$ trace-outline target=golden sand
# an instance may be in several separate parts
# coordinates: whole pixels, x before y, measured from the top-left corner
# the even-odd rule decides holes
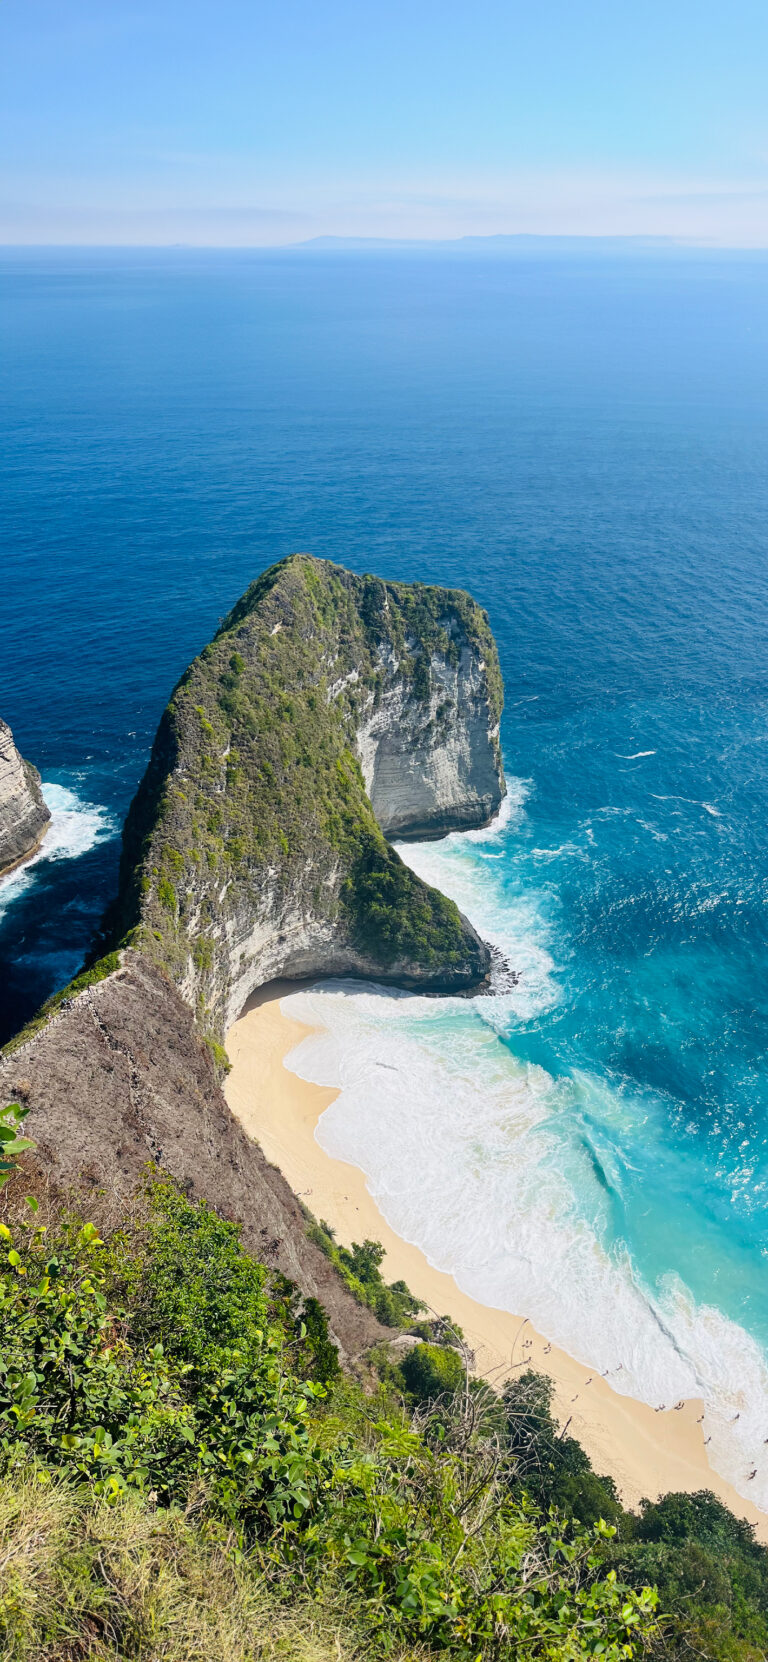
[[[710,1468],[699,1419],[704,1404],[690,1399],[678,1410],[659,1411],[613,1390],[605,1379],[550,1344],[523,1317],[482,1305],[461,1292],[452,1277],[434,1269],[419,1249],[398,1237],[378,1210],[359,1168],[327,1156],[314,1137],[317,1121],[338,1092],[303,1081],[283,1064],[287,1055],[313,1030],[282,1014],[280,999],[298,988],[296,983],[273,983],[255,995],[226,1037],[231,1069],[224,1088],[232,1111],[316,1217],[327,1221],[345,1246],[368,1237],[381,1241],[387,1252],[383,1268],[388,1280],[402,1279],[435,1314],[447,1314],[460,1325],[475,1356],[477,1372],[497,1383],[529,1365],[554,1380],[556,1414],[587,1451],[597,1471],[612,1476],[626,1505],[669,1491],[713,1490],[735,1513],[756,1525],[758,1538],[768,1542],[768,1518]]]

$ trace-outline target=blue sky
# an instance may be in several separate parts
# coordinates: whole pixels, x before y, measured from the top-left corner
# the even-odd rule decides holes
[[[440,237],[507,232],[664,235],[743,246],[768,245],[768,6],[759,0],[419,0],[89,0],[0,0],[0,242],[275,244],[321,235]]]

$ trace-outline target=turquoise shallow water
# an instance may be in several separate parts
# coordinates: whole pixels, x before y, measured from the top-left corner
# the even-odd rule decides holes
[[[2,432],[3,605],[0,614],[0,708],[52,790],[56,839],[32,869],[0,887],[1,1034],[6,1034],[78,966],[116,877],[117,833],[170,687],[248,580],[297,546],[390,576],[469,584],[491,612],[508,693],[503,739],[513,791],[510,818],[487,839],[454,839],[407,853],[506,947],[520,984],[476,1006],[324,993],[335,1050],[306,1064],[348,1072],[351,1083],[323,1134],[356,1151],[394,1220],[483,1296],[509,1303],[655,1403],[706,1390],[717,1462],[738,1482],[759,1462],[748,1493],[768,1506],[766,1300],[768,664],[768,290],[764,257],[697,255],[547,261],[450,257],[8,252],[0,255],[0,428]],[[390,1046],[398,1064],[354,1080],[360,1028],[373,1057]],[[412,1201],[398,1145],[419,1165],[421,1204]],[[401,1105],[397,1069],[421,1082]]]

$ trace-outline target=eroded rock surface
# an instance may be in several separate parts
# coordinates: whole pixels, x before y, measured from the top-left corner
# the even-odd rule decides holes
[[[22,757],[16,747],[10,727],[0,718],[0,876],[30,856],[40,843],[51,817],[42,795],[39,776],[35,768]]]
[[[435,649],[429,655],[429,688],[421,698],[415,699],[411,682],[399,674],[396,662],[391,664],[386,686],[375,706],[361,718],[356,744],[372,809],[384,834],[391,839],[426,839],[486,826],[498,810],[505,790],[498,748],[498,723],[490,703],[486,664],[481,654],[459,636],[456,653],[449,657]]]
[[[207,1199],[223,1215],[243,1224],[243,1242],[260,1261],[290,1277],[306,1295],[320,1299],[344,1357],[351,1359],[386,1334],[370,1312],[353,1301],[323,1253],[306,1237],[306,1218],[288,1185],[234,1118],[218,1085],[211,1056],[195,1032],[191,1011],[164,976],[130,950],[118,970],[63,1004],[38,1033],[0,1057],[0,1101],[19,1100],[30,1110],[24,1129],[37,1143],[37,1156],[57,1191],[104,1189],[118,1201],[128,1201],[138,1187],[148,1161],[154,1161],[197,1197]]]
[[[356,975],[420,989],[452,991],[478,986],[489,973],[490,951],[453,903],[413,875],[387,841],[387,835],[433,836],[488,823],[505,791],[498,736],[503,694],[496,650],[485,613],[462,591],[385,583],[306,556],[294,556],[261,577],[232,611],[213,642],[189,668],[164,715],[150,764],[126,824],[120,912],[112,939],[131,929],[134,946],[165,969],[194,1009],[201,1029],[220,1039],[256,987],[277,976]]]

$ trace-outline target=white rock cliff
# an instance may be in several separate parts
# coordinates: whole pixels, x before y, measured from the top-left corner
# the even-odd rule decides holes
[[[50,814],[42,795],[38,773],[18,752],[9,726],[0,718],[0,876],[30,856],[38,846],[48,825]]]

